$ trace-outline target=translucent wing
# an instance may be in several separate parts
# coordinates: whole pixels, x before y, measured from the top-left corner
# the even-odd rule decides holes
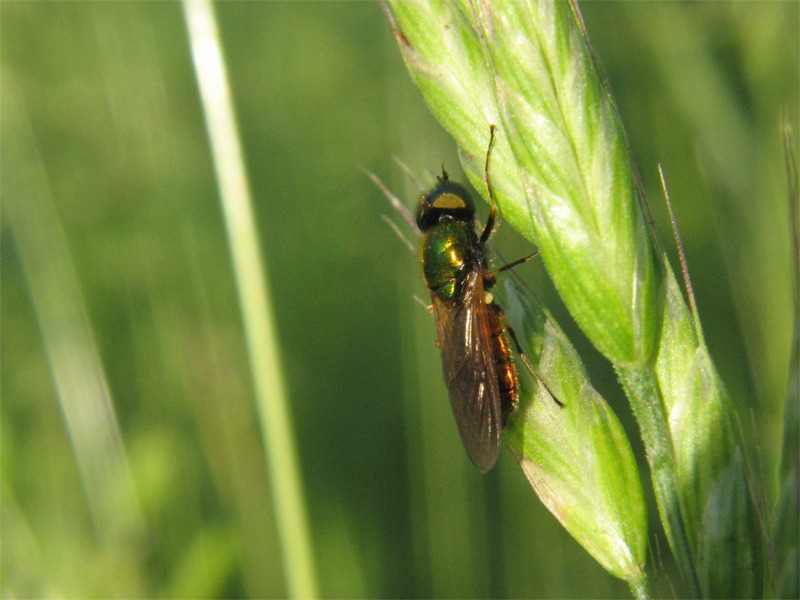
[[[484,472],[488,470],[495,464],[499,451],[501,428],[501,404],[489,320],[489,310],[484,301],[483,268],[475,268],[465,279],[460,301],[452,303],[442,301],[436,295],[432,295],[438,335],[438,343],[442,356],[445,382],[448,388],[451,405],[463,443],[473,463]]]

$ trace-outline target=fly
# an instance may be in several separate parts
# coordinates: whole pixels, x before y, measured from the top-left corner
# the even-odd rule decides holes
[[[482,471],[488,471],[496,462],[499,452],[501,433],[518,402],[518,378],[511,351],[511,340],[523,361],[558,405],[564,407],[526,357],[500,306],[495,302],[490,291],[499,273],[533,258],[536,253],[522,258],[491,272],[487,269],[486,244],[496,225],[496,209],[488,172],[495,130],[492,125],[484,170],[484,180],[490,201],[489,216],[479,236],[476,230],[475,205],[465,187],[451,180],[444,169],[434,188],[420,198],[416,210],[416,223],[421,233],[420,256],[424,280],[432,299],[431,311],[434,315],[438,334],[436,343],[441,353],[445,380],[453,412],[463,443],[472,462]]]

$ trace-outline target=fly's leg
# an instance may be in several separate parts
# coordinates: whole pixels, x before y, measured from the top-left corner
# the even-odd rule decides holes
[[[524,263],[534,258],[539,255],[538,250],[529,255],[523,257],[519,259],[513,261],[491,272],[487,273],[485,277],[492,282],[493,282],[498,274],[505,271]]]
[[[490,180],[489,169],[491,155],[495,140],[495,133],[496,127],[493,123],[490,127],[490,140],[486,155],[483,177],[490,203],[490,209],[488,218],[480,237],[481,244],[486,243],[494,230],[496,218],[496,208],[493,191]],[[537,251],[529,255],[516,260],[486,275],[487,280],[493,281],[496,275],[502,272],[525,262],[537,256],[540,253]]]
[[[490,203],[490,209],[488,218],[480,237],[480,243],[486,243],[494,229],[496,217],[496,207],[489,174],[489,167],[491,155],[495,140],[496,125],[490,124],[490,139],[486,154],[483,177]],[[559,407],[564,408],[565,404],[559,400],[527,357],[524,352],[514,331],[511,327],[503,311],[499,306],[495,305],[498,317],[512,339],[519,355],[525,365],[541,384],[553,400]],[[496,275],[525,262],[538,255],[538,251],[529,255],[513,261],[494,271],[486,274],[485,279],[485,284],[487,288],[493,285]]]
[[[494,144],[496,127],[493,123],[490,127],[490,141],[487,149],[483,176],[490,202],[490,209],[488,218],[480,237],[480,242],[485,243],[490,236],[494,228],[496,216],[496,209],[493,192],[491,186],[489,178],[489,166],[491,154]]]
[[[523,350],[514,330],[510,325],[504,313],[501,309],[497,311],[498,317],[513,341],[520,357],[524,364],[544,388],[553,400],[560,408],[564,408],[565,404],[561,402],[542,377],[537,370],[532,364]]]

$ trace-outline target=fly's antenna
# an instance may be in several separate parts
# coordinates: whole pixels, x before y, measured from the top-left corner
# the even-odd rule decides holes
[[[445,161],[443,160],[441,168],[442,175],[439,178],[437,175],[437,179],[441,182],[445,182],[449,179],[449,175],[445,168]]]

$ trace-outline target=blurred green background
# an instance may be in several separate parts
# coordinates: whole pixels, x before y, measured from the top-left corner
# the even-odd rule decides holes
[[[180,4],[161,2],[4,2],[0,3],[2,202],[2,473],[0,591],[4,597],[281,597],[287,594],[227,239]],[[413,297],[425,298],[416,260],[380,218],[393,211],[358,167],[377,173],[409,206],[420,192],[391,159],[396,155],[427,180],[443,164],[457,174],[457,153],[411,86],[379,3],[230,2],[216,7],[274,301],[321,594],[327,597],[626,597],[627,587],[604,573],[540,505],[511,456],[504,453],[495,469],[483,477],[468,461],[449,412],[430,317]],[[611,82],[664,241],[674,249],[658,183],[657,164],[663,165],[684,240],[708,342],[749,437],[758,445],[768,494],[775,495],[792,314],[785,171],[778,123],[784,111],[797,133],[800,4],[787,2],[664,3],[582,3],[587,28]],[[585,358],[594,379],[635,439],[636,428],[612,374],[571,323],[538,264],[518,269],[551,307]],[[502,227],[495,244],[509,258],[529,250],[509,227]]]

